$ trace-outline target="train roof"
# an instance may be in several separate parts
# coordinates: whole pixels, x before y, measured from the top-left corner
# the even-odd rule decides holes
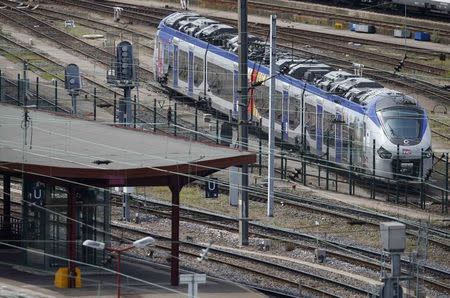
[[[400,92],[392,90],[389,91],[391,92],[387,92],[376,95],[372,100],[376,99],[376,109],[377,111],[392,107],[404,106],[415,107],[419,107],[417,100],[412,97]]]
[[[380,99],[383,103],[376,106],[377,110],[388,106],[409,104],[418,106],[417,101],[410,97],[396,91],[384,88],[380,83],[342,70],[335,70],[330,66],[312,58],[301,57],[294,55],[290,49],[278,49],[276,56],[276,63],[282,76],[287,74],[293,78],[311,83],[311,92],[329,92],[322,95],[337,103],[350,107],[354,110],[364,114],[364,108]],[[161,20],[164,25],[178,31],[177,26],[181,21],[190,28],[188,35],[192,35],[196,38],[225,50],[224,55],[228,53],[236,53],[239,47],[238,42],[238,30],[230,25],[218,23],[211,19],[202,17],[197,14],[189,12],[177,12]],[[249,34],[248,39],[249,52],[248,57],[253,63],[264,65],[268,70],[270,57],[269,42]],[[336,100],[339,97],[347,101]],[[352,88],[356,89],[349,92]]]
[[[177,12],[168,16],[162,20],[166,25],[176,29],[178,28],[175,28],[179,22],[185,20],[190,17],[201,17],[198,14],[190,12]]]

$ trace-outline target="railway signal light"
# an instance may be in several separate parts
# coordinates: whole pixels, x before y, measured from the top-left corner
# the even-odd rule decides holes
[[[78,94],[78,93],[81,88],[81,78],[79,68],[76,64],[70,64],[66,66],[65,71],[65,89],[67,89],[71,95],[73,92],[74,94]]]
[[[127,41],[122,41],[117,45],[116,52],[117,53],[116,60],[116,79],[120,81],[134,81],[134,71],[135,73],[134,65],[133,48],[131,43]]]

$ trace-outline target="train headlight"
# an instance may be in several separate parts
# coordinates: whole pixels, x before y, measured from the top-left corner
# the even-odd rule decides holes
[[[432,151],[431,147],[429,147],[424,151],[423,152],[423,157],[426,158],[431,158],[433,154]]]
[[[390,159],[392,157],[392,153],[384,148],[382,147],[380,147],[377,151],[377,152],[380,157],[380,158],[385,159]]]

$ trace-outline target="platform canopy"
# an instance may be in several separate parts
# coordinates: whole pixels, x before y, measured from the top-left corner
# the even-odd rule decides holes
[[[0,173],[14,176],[31,175],[43,178],[72,181],[104,187],[117,186],[160,186],[169,185],[169,180],[177,177],[205,176],[227,167],[254,163],[256,159],[255,153],[243,152],[216,145],[206,144],[166,135],[113,126],[92,121],[88,121],[31,109],[29,113],[30,120],[25,135],[24,108],[1,104],[0,109]]]

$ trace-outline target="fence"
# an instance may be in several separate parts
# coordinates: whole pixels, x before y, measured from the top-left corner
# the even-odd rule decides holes
[[[305,185],[315,179],[317,185],[327,190],[344,191],[352,195],[356,194],[372,198],[383,196],[388,200],[398,203],[413,204],[425,210],[426,205],[441,204],[441,212],[448,214],[448,182],[449,178],[448,161],[448,153],[437,156],[433,155],[430,159],[421,154],[420,160],[416,159],[410,166],[412,173],[402,173],[399,150],[392,154],[392,167],[388,170],[394,172],[394,177],[388,179],[382,174],[387,169],[379,169],[374,162],[377,158],[376,145],[374,140],[371,146],[366,146],[360,141],[346,140],[342,146],[341,161],[332,160],[330,152],[330,138],[325,137],[324,152],[318,156],[311,153],[304,140],[297,146],[288,146],[281,142],[281,150],[278,157],[281,165],[279,170],[282,179],[291,178]],[[132,120],[126,124],[117,123],[117,112],[120,99],[118,93],[93,87],[91,91],[83,90],[77,101],[77,116],[84,118],[113,123],[156,132],[167,133],[193,140],[212,143],[231,143],[232,135],[222,136],[219,127],[225,122],[237,125],[231,120],[220,120],[216,111],[215,120],[207,129],[199,129],[199,105],[191,105],[193,121],[181,120],[177,103],[169,104],[153,99],[153,105],[149,106],[139,103],[135,95],[132,99]],[[0,102],[8,102],[19,106],[33,105],[38,109],[49,110],[73,115],[73,99],[58,81],[42,84],[37,77],[35,82],[26,81],[18,75],[16,80],[0,76]],[[263,132],[260,126],[252,129],[259,136],[258,151],[258,161],[259,175],[262,175],[264,151],[262,147]],[[428,179],[423,179],[425,164],[432,162],[433,168]],[[288,174],[287,167],[288,160],[299,165],[294,172]],[[174,109],[169,117],[168,110],[169,106]],[[101,108],[104,113],[99,115],[97,108]],[[362,186],[357,194],[356,185]]]

